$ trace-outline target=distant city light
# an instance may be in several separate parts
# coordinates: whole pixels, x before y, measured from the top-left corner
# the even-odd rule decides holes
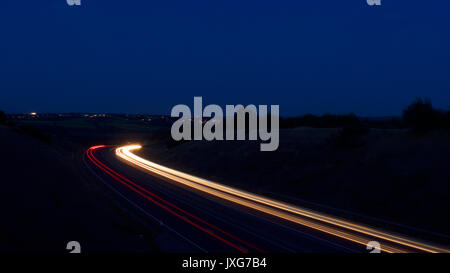
[[[32,116],[36,116],[38,114],[35,112],[31,112],[30,115]]]

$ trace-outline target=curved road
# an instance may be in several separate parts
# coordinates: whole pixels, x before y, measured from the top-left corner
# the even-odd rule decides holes
[[[379,230],[270,199],[176,171],[146,160],[132,153],[141,146],[127,146],[121,147],[100,145],[92,147],[85,154],[84,163],[93,174],[119,202],[123,204],[144,221],[161,225],[163,233],[157,239],[162,251],[173,252],[236,252],[240,253],[291,252],[368,252],[366,246],[369,241],[376,241],[380,243],[381,250],[387,252],[445,252],[449,250]]]

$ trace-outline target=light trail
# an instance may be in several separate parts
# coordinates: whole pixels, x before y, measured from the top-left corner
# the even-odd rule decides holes
[[[378,240],[383,240],[381,250],[385,252],[394,253],[417,251],[432,252],[430,253],[450,252],[450,250],[419,241],[403,236],[348,221],[328,215],[282,202],[235,188],[227,186],[211,181],[187,174],[149,161],[134,154],[130,151],[140,149],[141,145],[130,145],[117,148],[116,155],[130,163],[140,167],[152,173],[189,187],[234,203],[280,218],[305,226],[357,243],[366,246],[369,241]]]
[[[87,158],[105,173],[151,202],[186,222],[187,222],[200,230],[210,235],[228,245],[243,253],[248,253],[248,251],[207,229],[187,218],[188,217],[192,218],[225,235],[259,252],[266,252],[251,244],[219,228],[186,211],[160,197],[140,186],[116,172],[98,160],[94,155],[94,151],[98,149],[108,147],[105,145],[99,145],[89,148],[86,152]],[[171,209],[172,208],[187,216],[184,216]],[[153,198],[157,199],[158,201],[154,200]]]

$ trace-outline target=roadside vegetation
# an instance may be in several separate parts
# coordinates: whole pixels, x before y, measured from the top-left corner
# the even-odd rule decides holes
[[[450,111],[443,110],[434,108],[430,99],[426,98],[416,98],[411,104],[404,109],[401,117],[367,118],[358,117],[353,113],[341,115],[329,114],[318,116],[311,114],[307,114],[299,117],[281,118],[280,123],[280,128],[293,128],[300,127],[323,128],[345,128],[347,132],[352,131],[357,134],[366,133],[368,128],[389,129],[410,129],[413,134],[425,134],[433,130],[440,129],[450,129]]]
[[[429,132],[435,129],[450,128],[450,111],[446,111],[440,110],[433,108],[432,104],[430,99],[425,99],[417,98],[414,102],[403,111],[403,121],[405,126],[412,129],[413,132],[419,134],[424,134]]]

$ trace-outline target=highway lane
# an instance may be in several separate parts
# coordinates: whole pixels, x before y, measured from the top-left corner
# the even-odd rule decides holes
[[[166,244],[165,248],[169,251],[196,252],[339,252],[367,252],[366,243],[375,239],[380,242],[384,252],[414,252],[418,251],[443,252],[447,250],[420,242],[353,223],[286,204],[175,171],[153,163],[134,155],[131,151],[139,148],[138,146],[118,147],[97,146],[87,150],[85,162],[94,174],[122,201],[132,205],[135,211],[148,220],[157,222],[178,240]]]
[[[85,161],[102,183],[106,183],[108,190],[113,191],[118,198],[127,203],[133,202],[134,211],[142,217],[162,225],[175,239],[174,246],[169,246],[167,251],[200,252],[236,252],[241,253],[250,252],[254,253],[275,252],[340,252],[365,251],[359,247],[354,248],[346,243],[338,244],[326,237],[322,237],[314,232],[285,223],[276,221],[255,211],[243,209],[232,204],[225,204],[213,198],[206,198],[200,193],[169,183],[165,180],[150,175],[126,164],[116,156],[114,147],[91,149]]]

